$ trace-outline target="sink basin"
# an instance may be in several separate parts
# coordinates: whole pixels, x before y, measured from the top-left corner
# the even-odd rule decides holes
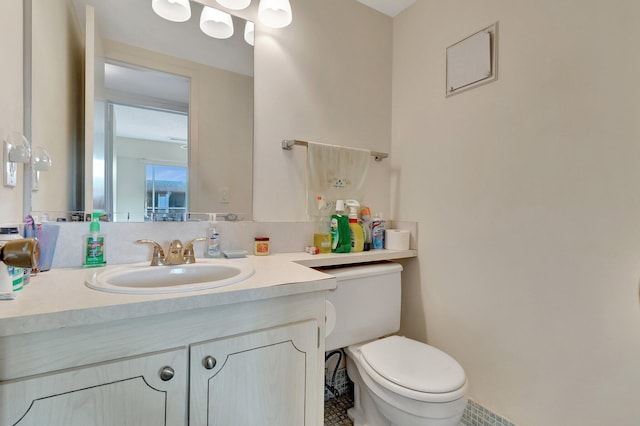
[[[148,263],[110,267],[95,271],[86,277],[85,284],[90,288],[101,291],[119,293],[148,294],[176,293],[202,290],[231,285],[242,281],[250,277],[254,272],[253,266],[249,265],[222,260],[198,260],[197,263],[181,265],[149,266]]]

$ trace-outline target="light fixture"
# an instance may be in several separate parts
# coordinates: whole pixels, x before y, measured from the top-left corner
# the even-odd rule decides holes
[[[250,21],[247,21],[245,25],[244,34],[244,39],[249,45],[254,46],[255,34],[255,26],[254,22]]]
[[[191,10],[189,0],[152,0],[152,8],[156,14],[165,19],[175,22],[184,22],[189,20],[191,16]]]
[[[209,36],[220,39],[225,39],[231,37],[234,31],[231,15],[220,10],[212,8],[208,6],[204,6],[200,20],[200,29]]]
[[[258,14],[259,20],[265,25],[272,28],[283,28],[289,25],[292,21],[292,15],[291,6],[288,0],[260,0]]]
[[[3,180],[5,186],[14,187],[17,185],[17,175],[18,163],[29,163],[31,156],[31,150],[29,142],[25,136],[18,132],[11,132],[7,137],[3,144],[3,161],[4,167]]]
[[[216,0],[219,4],[226,8],[234,10],[241,10],[246,8],[250,5],[251,1],[252,0]]]
[[[52,162],[51,158],[49,154],[45,148],[41,146],[35,146],[33,149],[31,158],[32,170],[32,191],[39,191],[40,172],[47,171],[51,168]]]

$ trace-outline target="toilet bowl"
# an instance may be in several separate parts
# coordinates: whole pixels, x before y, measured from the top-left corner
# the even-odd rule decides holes
[[[331,324],[330,331],[325,340],[326,351],[346,347],[348,375],[354,383],[354,407],[347,413],[356,426],[458,426],[467,402],[467,382],[464,371],[458,362],[443,351],[423,343],[400,336],[378,337],[398,332],[400,316],[400,281],[401,265],[386,262],[381,264],[363,265],[324,271],[336,277],[337,288],[327,296],[327,323]]]
[[[369,343],[349,346],[346,350],[348,356],[347,371],[354,384],[356,405],[349,414],[354,422],[354,426],[362,425],[375,426],[450,426],[457,426],[461,419],[467,403],[467,381],[462,367],[449,355],[431,346],[400,336],[391,336]]]

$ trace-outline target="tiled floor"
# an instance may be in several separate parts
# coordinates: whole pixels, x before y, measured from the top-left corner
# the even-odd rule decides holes
[[[324,420],[324,426],[353,426],[352,422],[347,415],[347,410],[353,406],[353,384],[349,379],[345,369],[339,369],[333,376],[332,385],[327,384],[325,391]],[[469,400],[463,418],[458,426],[515,426],[514,424],[493,413],[471,400]],[[340,394],[337,398],[333,395]]]
[[[337,398],[333,398],[325,401],[324,410],[324,426],[353,426],[352,422],[347,415],[347,410],[353,406],[353,396],[349,392]],[[496,423],[468,423],[471,424],[478,425],[482,424],[493,425]],[[459,426],[467,426],[467,424],[461,422]],[[496,425],[501,425],[504,423],[499,423]]]
[[[352,396],[348,392],[336,398],[331,398],[325,402],[324,411],[324,426],[353,426],[352,422],[347,415],[347,409],[353,406]]]

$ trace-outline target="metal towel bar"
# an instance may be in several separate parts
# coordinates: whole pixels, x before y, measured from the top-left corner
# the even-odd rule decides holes
[[[292,150],[294,145],[304,146],[308,147],[309,141],[293,140],[283,140],[281,146],[283,150]],[[373,156],[376,161],[381,161],[389,156],[388,153],[379,152],[371,151],[371,156]]]

